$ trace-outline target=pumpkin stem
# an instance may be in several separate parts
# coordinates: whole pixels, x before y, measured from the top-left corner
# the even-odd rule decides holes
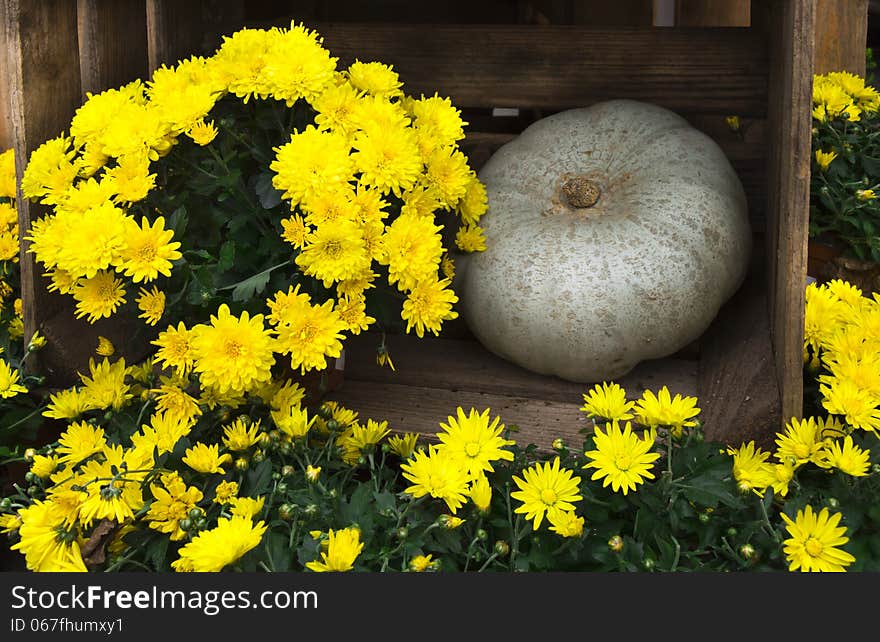
[[[561,186],[562,191],[571,206],[577,208],[588,208],[593,206],[598,202],[601,193],[599,187],[591,180],[583,176],[575,176],[564,181]]]

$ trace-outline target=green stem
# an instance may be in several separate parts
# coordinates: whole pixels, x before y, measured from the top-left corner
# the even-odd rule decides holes
[[[35,410],[4,429],[4,430],[9,431],[24,423],[32,417],[42,411],[43,407],[35,409]]]
[[[478,570],[477,572],[481,572],[485,570],[490,564],[492,562],[498,558],[498,554],[494,552],[493,552],[486,561]]]

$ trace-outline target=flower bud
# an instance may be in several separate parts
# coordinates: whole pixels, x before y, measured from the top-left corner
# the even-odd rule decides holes
[[[247,470],[249,466],[248,458],[244,457],[240,457],[235,460],[235,466],[236,470],[242,472]]]
[[[488,537],[488,533],[483,529],[481,528],[477,530],[475,534],[477,539],[481,541],[485,541]]]
[[[188,531],[192,528],[193,524],[192,520],[189,518],[185,518],[178,521],[178,525],[183,531]]]
[[[289,503],[285,503],[280,506],[278,510],[278,514],[280,519],[285,521],[289,521],[294,517],[295,513],[295,506]]]
[[[327,429],[332,432],[337,431],[340,427],[340,426],[339,422],[334,419],[329,419],[326,424]]]
[[[332,408],[326,404],[322,404],[318,409],[317,414],[322,418],[326,420],[332,416]]]
[[[318,506],[315,504],[308,504],[304,510],[304,514],[311,517],[317,514],[318,510]]]
[[[35,482],[37,478],[37,477],[33,472],[29,471],[25,474],[24,479],[25,481],[30,484]]]
[[[260,463],[265,460],[265,453],[262,449],[258,449],[253,453],[252,460],[256,463]]]
[[[0,502],[0,511],[4,512],[9,510],[11,508],[12,502],[10,498],[4,497]]]
[[[707,513],[700,513],[698,516],[699,521],[703,524],[708,524],[711,519],[710,515]]]
[[[739,550],[740,555],[746,560],[751,560],[755,555],[755,551],[754,547],[750,544],[746,543],[741,546]]]
[[[397,538],[401,540],[405,540],[407,538],[408,534],[408,529],[405,527],[401,527],[397,529],[396,534]]]
[[[287,483],[282,481],[277,484],[276,488],[276,492],[281,493],[283,493],[282,494],[287,492],[288,487]]]
[[[564,449],[565,445],[564,441],[560,438],[557,438],[553,440],[552,444],[552,448],[555,450],[560,451]]]
[[[34,496],[38,495],[40,493],[40,489],[37,485],[32,485],[28,487],[27,492],[29,495]]]
[[[734,538],[738,535],[738,531],[737,529],[733,527],[729,527],[726,532],[726,535],[730,538]]]
[[[286,465],[282,467],[282,468],[280,473],[282,477],[288,477],[292,476],[295,472],[294,467],[290,465]]]
[[[834,508],[838,508],[840,504],[839,500],[835,497],[830,497],[826,499],[829,506],[829,507]]]
[[[655,568],[656,564],[655,559],[648,557],[643,560],[643,566],[647,571],[651,571]]]
[[[624,546],[624,542],[623,538],[619,535],[615,535],[609,539],[607,544],[609,548],[612,552],[617,553],[621,552]]]
[[[332,499],[333,499],[337,498],[338,494],[338,490],[335,488],[333,488],[328,491],[328,496]]]
[[[500,557],[505,557],[509,554],[510,548],[509,544],[505,541],[501,540],[497,540],[494,545],[494,553]]]
[[[188,511],[188,515],[191,520],[198,520],[204,514],[202,509],[198,507],[194,507]]]
[[[37,453],[35,448],[27,448],[24,453],[24,458],[26,462],[32,462]]]

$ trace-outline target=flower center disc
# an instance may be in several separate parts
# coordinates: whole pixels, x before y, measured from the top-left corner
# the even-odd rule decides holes
[[[620,470],[625,471],[629,469],[632,464],[632,458],[628,455],[623,454],[615,456],[615,466]]]
[[[541,491],[540,497],[543,503],[548,505],[552,505],[556,503],[558,497],[556,493],[551,489],[545,489]]]
[[[815,538],[811,537],[805,542],[805,548],[807,552],[813,557],[817,557],[821,554],[823,550],[823,546],[821,542]]]
[[[479,453],[481,449],[479,444],[475,442],[470,442],[465,445],[465,452],[468,457],[476,457]]]

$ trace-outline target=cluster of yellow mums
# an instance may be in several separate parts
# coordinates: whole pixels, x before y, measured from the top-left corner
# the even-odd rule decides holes
[[[15,205],[16,191],[16,179],[13,149],[0,153],[0,330],[6,333],[11,340],[17,341],[23,337],[22,305],[18,272],[19,252],[19,230],[17,213]],[[27,391],[20,381],[20,375],[17,367],[13,367],[2,355],[2,348],[0,348],[0,401],[14,397]]]
[[[866,84],[864,78],[848,72],[842,71],[813,76],[812,115],[814,127],[819,127],[826,122],[838,119],[843,119],[850,122],[859,122],[865,113],[874,114],[880,109],[880,93],[873,87]],[[837,157],[837,152],[833,149],[816,149],[815,159],[819,169],[824,172]],[[874,198],[873,190],[861,190],[858,197],[865,200]]]
[[[243,29],[226,38],[213,56],[188,58],[172,68],[160,67],[145,84],[139,80],[89,97],[72,118],[69,134],[47,141],[31,154],[21,185],[23,195],[52,207],[50,214],[33,223],[27,234],[29,249],[46,270],[53,289],[76,299],[76,314],[93,322],[116,313],[132,288],[139,288],[136,303],[145,322],[155,326],[165,314],[166,294],[159,285],[182,255],[187,240],[174,238],[162,211],[137,219],[128,211],[157,187],[154,163],[172,152],[182,136],[209,148],[218,131],[210,113],[220,99],[231,94],[245,101],[282,101],[291,109],[300,100],[316,113],[313,124],[292,132],[288,142],[274,149],[273,183],[288,204],[288,216],[280,221],[281,237],[295,249],[298,270],[336,292],[327,301],[315,302],[297,287],[278,292],[267,301],[270,314],[238,317],[237,324],[252,328],[256,344],[235,345],[224,350],[224,358],[253,350],[261,377],[265,349],[292,356],[293,367],[305,370],[325,365],[324,357],[338,357],[344,332],[359,333],[376,321],[366,314],[366,300],[381,267],[404,298],[401,315],[408,332],[437,334],[444,320],[455,318],[454,261],[445,248],[434,214],[454,211],[461,221],[454,241],[461,252],[481,251],[486,247],[478,221],[487,208],[486,192],[458,146],[466,124],[448,99],[437,96],[414,98],[404,94],[396,71],[381,62],[357,62],[341,70],[317,33],[293,23],[290,28]],[[399,215],[390,221],[391,196],[401,206]],[[230,325],[229,315],[220,308],[216,323]]]

